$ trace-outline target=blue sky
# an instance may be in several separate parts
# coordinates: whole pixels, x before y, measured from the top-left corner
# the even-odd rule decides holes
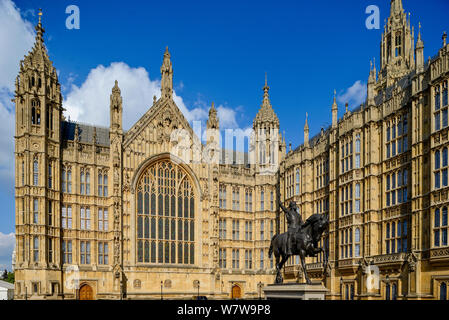
[[[384,20],[389,14],[390,0],[314,1],[136,1],[15,0],[0,0],[0,7],[13,7],[19,14],[20,19],[13,20],[29,35],[18,36],[12,43],[24,42],[14,56],[4,51],[11,37],[6,20],[0,23],[0,49],[0,67],[10,65],[18,67],[18,61],[26,52],[23,48],[30,48],[30,23],[34,26],[37,21],[37,8],[42,8],[46,44],[51,58],[59,73],[65,100],[72,118],[107,125],[101,114],[94,112],[98,107],[107,110],[106,100],[95,100],[94,94],[102,89],[104,98],[110,94],[110,77],[119,77],[124,97],[129,96],[129,110],[124,104],[124,113],[129,113],[128,122],[139,118],[147,108],[138,98],[132,100],[132,96],[148,101],[158,86],[163,53],[167,45],[171,53],[174,71],[174,85],[179,104],[190,112],[190,119],[203,119],[212,101],[221,108],[219,113],[228,127],[244,129],[250,127],[262,101],[264,75],[267,71],[272,105],[280,120],[281,132],[285,130],[287,146],[291,141],[293,148],[303,142],[303,128],[306,111],[308,112],[311,137],[332,121],[330,111],[334,88],[339,96],[339,115],[345,111],[343,97],[348,97],[351,109],[364,93],[359,90],[366,84],[372,57],[379,61],[379,47]],[[416,39],[418,22],[421,22],[426,57],[435,55],[442,44],[441,37],[444,30],[449,31],[449,0],[403,0],[405,11],[410,12]],[[12,135],[9,131],[1,145],[0,170],[9,171],[0,181],[0,202],[4,205],[0,215],[0,233],[7,234],[14,232],[14,202],[11,164],[13,145]],[[0,77],[0,108],[4,108],[5,121],[15,121],[10,117],[13,107],[8,101],[17,71],[3,81]],[[381,30],[369,30],[365,28],[366,7],[372,4],[380,7]],[[80,30],[70,30],[65,27],[66,7],[73,4],[80,8]],[[99,84],[89,91],[89,84],[106,78],[104,88]],[[91,104],[82,101],[82,97],[93,95]]]

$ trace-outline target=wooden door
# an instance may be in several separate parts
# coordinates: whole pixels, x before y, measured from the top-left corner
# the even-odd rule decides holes
[[[93,300],[93,291],[91,287],[89,285],[85,284],[83,285],[82,285],[79,291],[79,299],[82,300]]]
[[[232,288],[232,292],[231,295],[233,299],[240,299],[241,297],[241,289],[238,285],[234,285]]]

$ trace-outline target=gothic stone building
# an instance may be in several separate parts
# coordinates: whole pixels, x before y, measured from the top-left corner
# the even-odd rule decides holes
[[[338,107],[335,98],[331,108],[332,124],[310,140],[307,119],[304,129],[304,144],[289,152],[280,167],[282,198],[287,202],[295,200],[304,214],[319,213],[328,214],[330,221],[329,236],[323,240],[329,254],[330,268],[323,271],[322,256],[309,260],[307,271],[320,281],[326,273],[325,285],[329,290],[327,299],[447,299],[449,280],[448,212],[449,205],[448,164],[448,103],[449,47],[443,34],[443,46],[434,57],[424,61],[424,44],[419,30],[415,48],[414,30],[400,0],[392,0],[390,16],[385,24],[380,45],[380,71],[372,63],[368,81],[366,102],[351,112],[347,107],[342,119],[337,118]],[[292,258],[285,272],[293,280],[302,274],[297,261]]]
[[[251,165],[247,153],[229,152],[219,149],[219,122],[216,110],[212,104],[207,125],[207,144],[202,144],[173,100],[173,71],[168,50],[164,54],[161,70],[161,96],[127,132],[122,129],[122,112],[126,111],[117,80],[110,96],[110,127],[104,128],[66,121],[63,115],[62,98],[56,71],[47,54],[43,41],[44,30],[39,16],[36,41],[32,50],[21,63],[15,91],[16,115],[15,150],[16,172],[16,230],[17,252],[15,263],[16,299],[78,299],[161,298],[191,298],[197,294],[214,298],[256,298],[262,293],[262,285],[273,282],[273,261],[268,258],[268,248],[275,231],[275,190],[277,175],[272,163],[285,152],[285,143],[272,139],[279,131],[279,122],[272,108],[268,94],[269,87],[265,84],[263,103],[254,123],[255,139],[261,143],[260,152],[274,160]],[[252,153],[260,151],[258,146]]]
[[[424,61],[424,45],[419,32],[415,47],[414,32],[399,0],[391,0],[391,13],[382,35],[380,71],[372,65],[368,81],[366,102],[338,119],[336,98],[332,106],[332,125],[310,140],[307,119],[304,131],[304,144],[287,152],[284,139],[279,133],[279,121],[271,105],[266,83],[261,107],[254,121],[249,153],[221,149],[217,112],[212,104],[207,125],[206,142],[202,143],[173,101],[173,72],[169,51],[165,52],[161,69],[161,96],[127,132],[122,129],[122,112],[126,110],[117,81],[110,96],[110,127],[104,128],[67,121],[63,117],[62,97],[56,72],[43,45],[43,28],[39,19],[35,46],[21,63],[16,83],[15,181],[16,226],[15,299],[138,299],[167,298],[190,299],[198,294],[214,298],[257,298],[263,286],[274,281],[273,260],[267,256],[271,236],[285,230],[286,224],[276,200],[297,201],[304,219],[314,213],[327,214],[330,220],[330,230],[322,242],[329,256],[330,266],[323,269],[323,255],[308,259],[307,270],[314,281],[323,281],[328,290],[327,299],[446,299],[449,280],[448,211],[448,104],[449,48],[444,35],[443,46],[432,59]],[[302,273],[297,259],[293,257],[283,271],[287,282],[301,281]]]

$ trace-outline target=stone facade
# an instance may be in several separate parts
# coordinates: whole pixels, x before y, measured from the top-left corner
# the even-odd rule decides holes
[[[399,0],[392,0],[390,17],[382,35],[380,72],[372,63],[368,81],[366,103],[338,119],[336,98],[332,106],[332,125],[309,140],[308,118],[304,130],[304,144],[287,152],[284,139],[279,132],[280,124],[269,99],[269,87],[265,81],[262,104],[254,122],[248,153],[220,149],[219,121],[215,107],[210,107],[205,143],[201,142],[173,100],[173,69],[168,48],[164,54],[161,70],[161,96],[128,131],[122,129],[122,115],[126,110],[117,80],[110,95],[110,126],[106,128],[68,121],[63,116],[62,97],[57,75],[43,43],[44,30],[39,19],[35,46],[21,63],[16,83],[15,182],[16,224],[15,299],[154,299],[167,298],[190,299],[198,294],[214,298],[258,298],[264,285],[275,282],[273,260],[267,256],[271,237],[287,228],[277,203],[278,198],[285,203],[296,200],[305,219],[315,212],[329,215],[331,232],[321,241],[328,249],[330,268],[323,270],[322,257],[308,258],[307,270],[314,281],[324,280],[328,299],[385,299],[438,299],[449,282],[449,247],[447,243],[447,209],[449,205],[447,176],[449,47],[445,42],[435,57],[424,62],[424,45],[419,31],[415,49],[414,32]],[[286,282],[300,281],[302,274],[296,257],[285,268]],[[369,284],[378,278],[379,286]]]
[[[419,31],[415,49],[414,33],[400,0],[392,0],[391,11],[382,35],[380,70],[372,63],[368,81],[366,102],[351,112],[347,107],[342,119],[337,118],[338,108],[335,97],[332,107],[332,125],[310,140],[307,119],[304,129],[305,143],[294,150],[290,150],[280,167],[282,200],[287,202],[295,200],[306,217],[313,213],[328,214],[330,221],[330,232],[325,241],[331,266],[330,270],[323,270],[322,257],[309,258],[308,272],[318,281],[327,273],[325,284],[329,291],[327,299],[437,299],[446,297],[449,277],[449,259],[447,209],[449,203],[447,170],[448,122],[448,110],[449,46],[446,42],[446,34],[443,35],[443,46],[434,57],[424,62],[424,44]],[[293,279],[302,276],[297,262],[292,258],[286,269],[287,277]]]
[[[276,159],[285,154],[285,144],[261,133],[266,129],[278,134],[279,122],[271,106],[266,83],[262,107],[254,122],[255,134],[252,139],[260,144],[252,151],[264,153],[262,164],[249,165],[248,154],[220,149],[219,121],[215,107],[211,107],[207,124],[207,143],[201,144],[189,124],[173,101],[173,70],[169,51],[165,52],[161,69],[161,96],[127,132],[122,127],[123,104],[117,80],[110,96],[110,127],[104,128],[66,121],[63,115],[62,100],[57,74],[47,54],[42,37],[44,30],[39,19],[35,46],[21,63],[15,92],[16,114],[15,153],[16,165],[16,229],[17,251],[15,263],[17,299],[65,299],[116,299],[169,298],[190,299],[198,294],[213,298],[256,298],[262,293],[262,286],[273,281],[273,262],[267,256],[271,236],[275,234],[277,171],[265,172],[273,165],[264,159],[275,155]]]

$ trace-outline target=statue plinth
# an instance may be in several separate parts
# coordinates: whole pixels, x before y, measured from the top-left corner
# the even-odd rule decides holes
[[[310,284],[288,283],[283,284],[276,284],[268,285],[263,288],[267,300],[287,299],[308,300],[325,300],[325,295],[329,290],[324,287],[321,283]]]

